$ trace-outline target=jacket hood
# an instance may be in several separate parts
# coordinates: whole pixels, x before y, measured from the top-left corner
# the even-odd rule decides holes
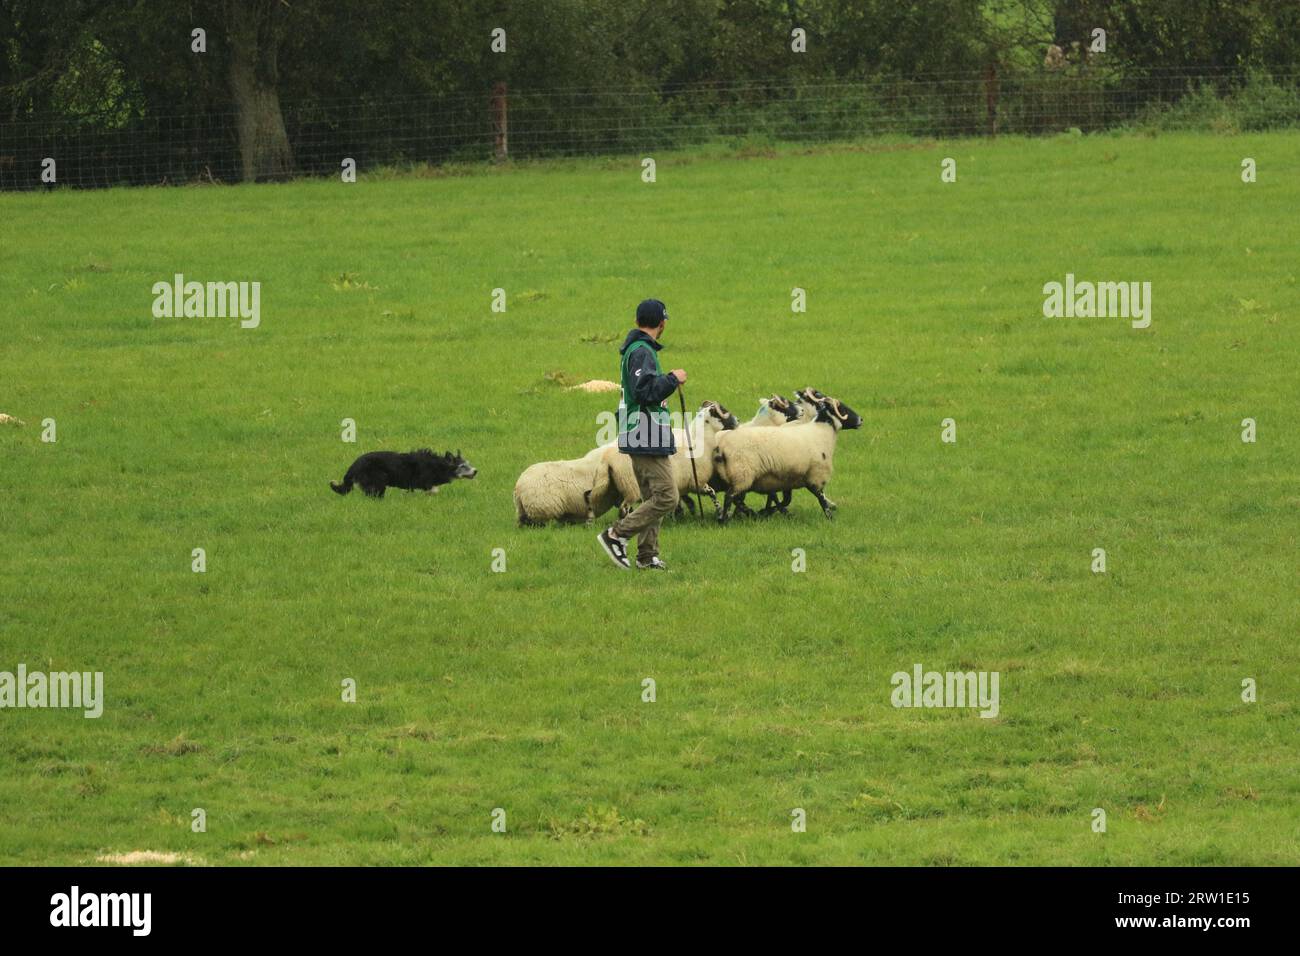
[[[633,328],[628,333],[620,349],[620,355],[622,354],[637,341],[644,341],[651,345],[656,351],[660,350],[664,347],[653,337],[640,328]]]

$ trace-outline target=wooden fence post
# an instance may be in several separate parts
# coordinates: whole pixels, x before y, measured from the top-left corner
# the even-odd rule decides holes
[[[999,81],[996,63],[991,61],[984,72],[984,88],[986,104],[986,117],[989,136],[996,136],[998,127],[998,113]]]
[[[505,161],[508,157],[507,87],[504,82],[498,82],[493,86],[492,107],[494,134],[494,157],[497,162]]]

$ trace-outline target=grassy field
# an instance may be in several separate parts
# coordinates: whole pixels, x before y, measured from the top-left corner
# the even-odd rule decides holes
[[[66,709],[0,711],[0,863],[74,864],[149,849],[208,864],[1293,864],[1300,862],[1298,614],[1300,134],[1240,136],[1086,137],[661,155],[656,184],[642,183],[637,157],[361,181],[0,196],[0,410],[27,423],[0,426],[0,670],[103,670],[107,702],[98,721]],[[593,528],[516,529],[510,489],[526,464],[584,453],[612,397],[567,391],[547,377],[616,378],[616,348],[638,300],[653,294],[670,305],[665,365],[686,367],[690,402],[716,398],[747,419],[761,394],[815,385],[865,416],[838,444],[831,523],[803,491],[785,520],[665,525],[666,576],[619,573],[596,548]],[[337,498],[327,487],[361,450],[459,447],[481,473],[438,494]],[[891,707],[891,674],[923,667],[1000,672],[1000,715]],[[180,271],[187,279],[262,282],[260,328],[225,319],[154,319],[151,285]],[[1122,318],[1044,319],[1042,286],[1065,278],[1152,282],[1153,324],[1141,331]],[[941,158],[957,159],[958,182],[940,182]],[[808,313],[791,314],[793,287],[807,289]],[[340,441],[341,419],[357,420],[358,444]],[[1245,156],[1258,160],[1259,182],[1240,181]],[[507,289],[508,312],[489,311],[495,287]],[[1107,550],[1108,572],[1091,573],[1093,548]],[[942,419],[957,421],[957,443],[940,442]],[[207,549],[207,573],[190,571],[195,547]],[[1242,702],[1242,679],[1258,681],[1258,702]],[[791,832],[792,809],[807,811],[807,833]],[[807,572],[791,573],[792,549],[806,550]],[[191,832],[192,809],[206,810],[207,833]],[[1258,442],[1240,440],[1245,417],[1258,422]],[[491,832],[493,808],[506,810],[507,832]],[[41,442],[43,419],[56,419],[57,442]],[[1093,833],[1093,808],[1107,811],[1107,832]],[[341,701],[343,679],[356,680],[357,702]]]

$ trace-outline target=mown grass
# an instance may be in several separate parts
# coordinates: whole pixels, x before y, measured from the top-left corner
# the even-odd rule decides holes
[[[28,424],[0,426],[3,562],[0,578],[0,669],[103,670],[108,697],[102,719],[49,710],[0,711],[0,861],[86,864],[105,854],[158,849],[210,864],[1000,864],[1295,864],[1298,853],[1296,553],[1300,490],[1296,429],[1300,134],[1239,136],[1091,137],[665,155],[650,186],[636,160],[571,162],[461,176],[1,197],[0,409]],[[670,303],[667,362],[688,368],[690,400],[719,399],[747,418],[760,394],[812,384],[843,399],[866,419],[838,445],[832,523],[801,492],[787,521],[670,525],[662,538],[672,576],[622,575],[595,549],[593,528],[515,529],[510,488],[527,463],[584,452],[611,397],[563,391],[545,377],[615,378],[615,337],[647,294]],[[460,448],[481,473],[434,496],[338,499],[326,488],[363,449]],[[915,665],[1001,672],[1001,714],[892,708],[890,675]],[[1151,281],[1154,323],[1141,332],[1122,319],[1043,319],[1041,286],[1070,272],[1082,279]],[[151,285],[180,271],[191,279],[262,282],[261,328],[221,319],[153,319]],[[792,287],[808,289],[808,314],[790,314]],[[942,157],[958,160],[958,183],[939,182]],[[358,445],[340,442],[341,419],[358,421]],[[1242,157],[1258,160],[1259,182],[1240,182]],[[959,442],[940,444],[940,421],[955,418]],[[1107,549],[1109,573],[1090,573],[1094,547]],[[1242,418],[1257,419],[1258,443],[1240,441]],[[493,288],[508,290],[508,312],[489,311]],[[207,573],[190,572],[192,548],[207,549]],[[794,807],[808,811],[808,832],[790,832]],[[42,419],[57,420],[57,443],[40,442]],[[791,573],[792,548],[807,551],[807,573]],[[342,679],[357,680],[358,702],[340,701]],[[190,832],[194,807],[207,811],[207,833]],[[1108,812],[1107,833],[1091,832],[1094,807]],[[1258,681],[1258,703],[1240,699],[1246,677]],[[495,807],[507,811],[507,833],[489,829]],[[505,548],[507,572],[491,572],[492,549]],[[643,678],[657,681],[657,702],[641,702]]]

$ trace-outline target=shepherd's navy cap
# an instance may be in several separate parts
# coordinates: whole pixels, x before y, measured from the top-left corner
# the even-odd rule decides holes
[[[638,325],[651,326],[656,326],[669,317],[666,306],[663,302],[657,299],[646,299],[639,304],[636,311],[636,320]]]

